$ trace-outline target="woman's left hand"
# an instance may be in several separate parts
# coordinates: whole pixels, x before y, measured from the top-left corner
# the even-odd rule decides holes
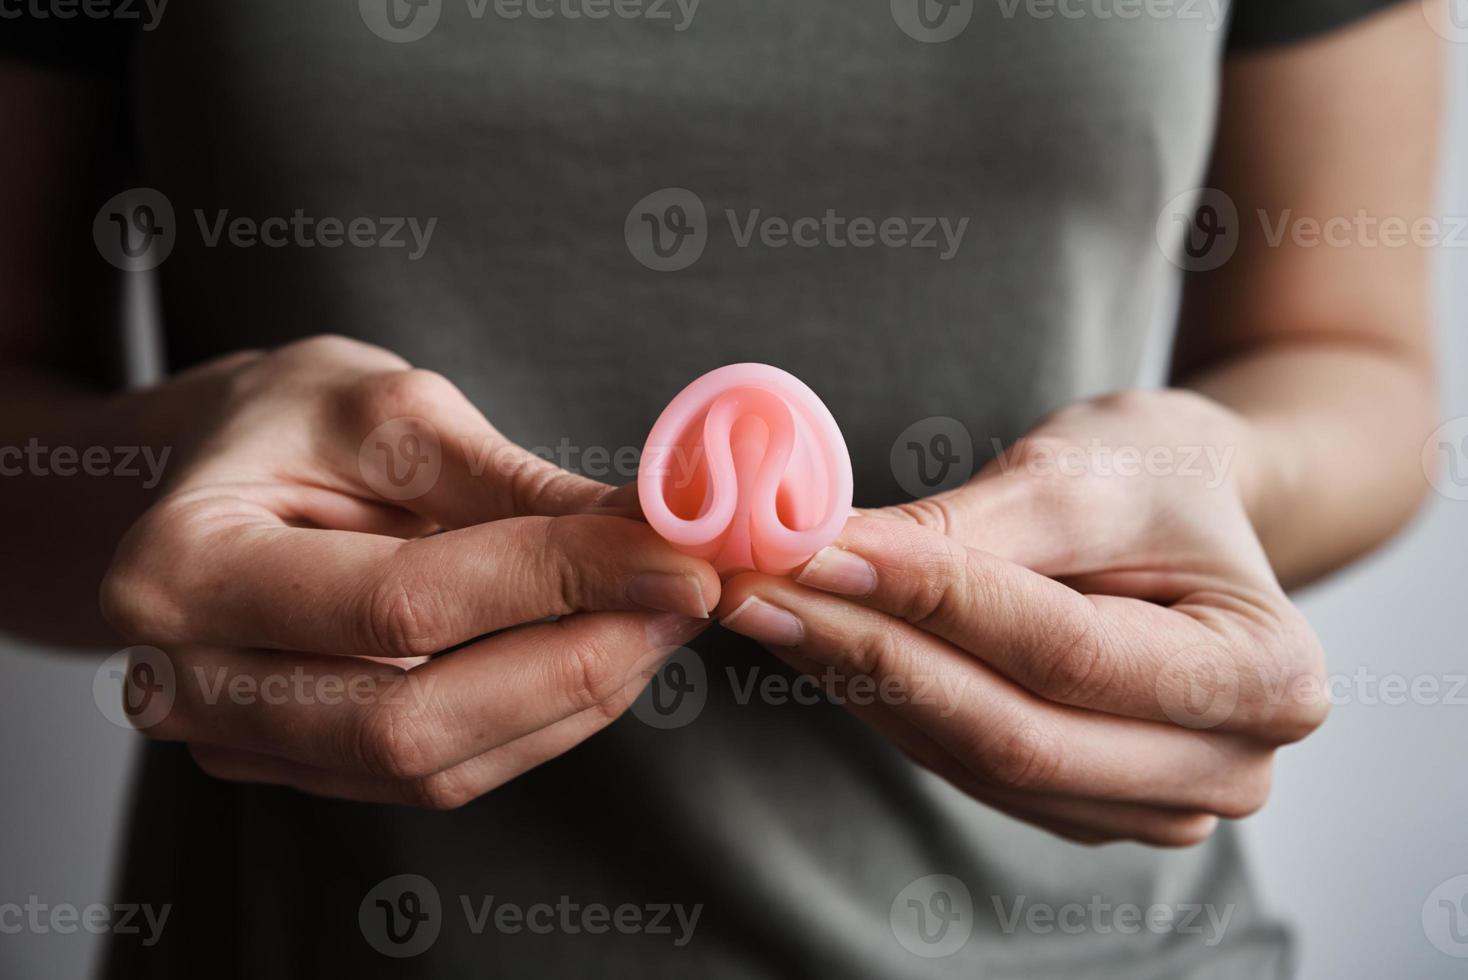
[[[1198,395],[1167,391],[1111,396],[1060,411],[959,490],[852,518],[839,541],[813,558],[793,580],[748,573],[727,582],[719,610],[724,625],[763,643],[794,666],[823,679],[831,692],[915,759],[977,799],[1071,839],[1097,843],[1125,838],[1178,847],[1205,840],[1221,817],[1238,818],[1256,811],[1267,800],[1275,748],[1303,737],[1323,722],[1327,707],[1319,642],[1275,578],[1253,526],[1269,487],[1259,441],[1241,418]]]

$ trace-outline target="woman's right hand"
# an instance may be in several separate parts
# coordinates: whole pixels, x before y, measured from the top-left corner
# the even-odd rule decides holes
[[[342,338],[322,336],[263,354],[237,355],[179,378],[191,429],[162,498],[126,533],[102,586],[107,619],[134,642],[161,648],[175,684],[171,709],[145,729],[150,737],[187,743],[201,767],[222,779],[283,785],[334,797],[452,809],[583,741],[623,712],[668,651],[705,629],[721,588],[709,564],[683,555],[605,500],[610,487],[567,472],[505,440],[451,383],[379,348]]]

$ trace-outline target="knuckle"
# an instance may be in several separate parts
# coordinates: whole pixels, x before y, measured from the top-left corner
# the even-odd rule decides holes
[[[406,578],[390,571],[383,574],[367,593],[365,621],[367,625],[367,644],[377,655],[398,658],[429,656],[448,646],[443,620],[433,596],[415,590]]]
[[[407,362],[386,350],[366,342],[342,334],[326,333],[297,340],[276,349],[275,354],[281,358],[310,360],[339,361],[360,361],[366,359],[381,363],[387,366],[406,366]]]
[[[223,780],[233,780],[233,774],[231,768],[225,765],[221,755],[208,746],[191,742],[187,747],[191,757],[200,770],[212,778]]]
[[[1212,814],[1199,813],[1164,819],[1139,837],[1142,842],[1153,846],[1167,848],[1189,848],[1203,843],[1212,837],[1218,827],[1218,817]]]
[[[917,572],[910,581],[910,587],[902,602],[902,616],[909,622],[921,626],[954,611],[954,607],[962,601],[969,571],[967,549],[952,539],[942,538],[934,541],[935,546],[914,556]]]
[[[849,645],[838,650],[835,659],[835,666],[848,675],[879,678],[900,675],[902,668],[900,663],[903,653],[901,644],[895,630],[880,627],[862,631]]]
[[[573,518],[540,518],[526,519],[539,537],[537,552],[549,566],[548,572],[554,579],[555,601],[559,604],[557,614],[566,615],[589,607],[589,576],[584,562],[579,556],[584,549],[579,548],[584,528],[581,522]]]
[[[903,514],[917,524],[946,536],[954,534],[957,528],[957,519],[950,502],[942,495],[923,498],[898,505],[895,510]]]
[[[631,680],[620,667],[620,661],[612,647],[604,641],[583,639],[569,645],[566,666],[565,688],[574,711],[601,710],[611,719],[620,714],[624,699],[618,697]]]
[[[144,554],[157,554],[165,550],[152,528],[155,520],[146,518],[129,532],[100,583],[99,604],[103,617],[123,635],[137,641],[166,642],[184,639],[188,631],[186,612],[171,586],[157,574],[156,563],[145,560]]]
[[[1059,766],[1059,756],[1053,735],[1035,721],[1027,720],[1017,724],[1004,726],[1003,733],[980,748],[978,755],[978,768],[985,778],[1002,787],[1013,789],[1035,789],[1049,784]]]
[[[1053,701],[1070,704],[1090,704],[1110,686],[1109,667],[1100,627],[1096,617],[1084,612],[1070,628],[1057,637],[1047,655],[1037,660],[1036,692]]]
[[[1091,405],[1096,408],[1120,414],[1140,414],[1146,412],[1153,403],[1154,396],[1148,392],[1136,389],[1125,389],[1104,394],[1092,400]]]
[[[1258,813],[1267,803],[1271,793],[1273,772],[1272,760],[1249,765],[1219,796],[1213,806],[1209,808],[1210,812],[1222,818],[1234,820],[1243,819]]]
[[[406,804],[417,808],[443,812],[459,809],[476,799],[479,794],[452,769],[399,784]]]
[[[348,401],[358,415],[373,425],[390,420],[407,417],[433,417],[448,400],[459,397],[457,388],[447,378],[433,371],[415,368],[403,368],[370,374],[358,379]]]
[[[422,710],[414,704],[380,704],[358,713],[353,728],[353,752],[365,771],[372,775],[403,782],[425,779],[437,771],[433,748],[437,740],[430,724],[423,716]]]
[[[1295,614],[1290,616],[1277,635],[1264,644],[1262,656],[1268,670],[1261,669],[1262,679],[1255,696],[1265,702],[1258,712],[1263,719],[1261,735],[1279,744],[1298,742],[1312,733],[1323,724],[1329,713],[1329,686],[1323,649],[1317,636],[1302,616]]]

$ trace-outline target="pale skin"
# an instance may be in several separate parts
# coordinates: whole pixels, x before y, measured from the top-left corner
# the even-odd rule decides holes
[[[718,617],[804,671],[868,676],[900,692],[937,688],[953,698],[895,697],[852,708],[910,756],[983,803],[1076,841],[1189,845],[1265,803],[1276,748],[1311,733],[1325,717],[1320,644],[1284,590],[1322,576],[1384,541],[1412,515],[1425,489],[1417,453],[1435,424],[1424,248],[1270,246],[1253,214],[1429,216],[1441,55],[1415,4],[1404,4],[1312,42],[1229,60],[1210,184],[1229,193],[1246,219],[1238,254],[1219,270],[1190,277],[1182,309],[1172,389],[1111,395],[1056,413],[958,491],[853,518],[839,540],[788,580],[747,573],[722,583],[711,567],[666,547],[609,488],[563,472],[507,443],[449,382],[368,345],[329,336],[203,365],[147,391],[105,396],[92,392],[56,337],[85,339],[98,310],[50,299],[93,295],[74,281],[83,265],[60,228],[91,225],[73,190],[106,168],[92,135],[107,108],[101,92],[29,68],[0,67],[0,126],[20,137],[0,160],[8,216],[0,228],[0,294],[6,298],[0,443],[174,446],[168,481],[155,490],[24,476],[0,481],[6,512],[32,515],[13,534],[23,556],[2,583],[25,598],[5,626],[53,641],[157,644],[180,668],[177,706],[146,734],[186,743],[209,774],[351,799],[454,808],[580,743],[624,711],[666,647],[685,642]],[[421,681],[373,704],[245,704],[210,698],[193,679],[214,670],[259,678],[294,666],[344,679],[408,676]],[[378,492],[358,456],[374,427],[402,415],[425,419],[443,439],[444,470],[427,492],[406,501]],[[1211,449],[1216,471],[1157,462],[1132,475],[1081,464],[1106,449]]]

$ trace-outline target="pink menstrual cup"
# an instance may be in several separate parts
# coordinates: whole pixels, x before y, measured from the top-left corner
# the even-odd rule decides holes
[[[710,561],[724,577],[747,570],[786,575],[836,538],[851,512],[853,480],[849,454],[833,415],[807,385],[783,370],[760,363],[741,363],[718,368],[690,383],[664,410],[651,430],[642,454],[637,490],[643,513],[653,529],[682,552]]]

